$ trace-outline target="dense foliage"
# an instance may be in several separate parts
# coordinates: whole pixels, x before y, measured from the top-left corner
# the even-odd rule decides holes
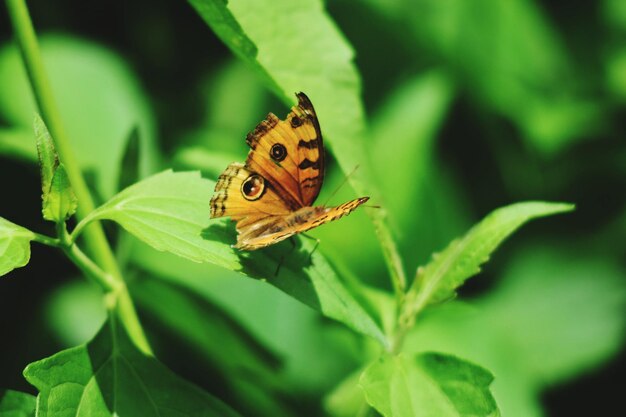
[[[525,0],[393,0],[329,1],[238,0],[140,1],[95,5],[69,0],[54,2],[7,0],[0,23],[0,175],[7,187],[0,208],[0,323],[0,416],[120,415],[390,416],[531,416],[617,413],[619,387],[606,369],[623,376],[623,359],[606,364],[623,350],[626,321],[626,284],[624,263],[626,147],[623,140],[626,93],[626,8],[620,0],[572,3],[565,11],[552,2]],[[228,164],[246,158],[245,135],[270,111],[283,117],[298,91],[305,91],[316,107],[328,153],[327,177],[318,204],[336,204],[366,194],[374,205],[311,232],[322,244],[301,238],[253,252],[236,252],[234,225],[226,219],[209,220],[209,202],[217,177]],[[592,371],[597,381],[554,391]]]

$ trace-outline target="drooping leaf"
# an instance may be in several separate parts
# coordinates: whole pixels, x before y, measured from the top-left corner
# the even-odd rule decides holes
[[[135,347],[116,318],[111,317],[94,339],[87,344],[62,351],[48,358],[29,364],[23,374],[29,382],[39,389],[38,417],[52,417],[62,415],[95,416],[124,415],[133,416],[238,416],[233,410],[216,398],[177,376],[154,358],[143,354]]]
[[[155,171],[156,159],[155,123],[145,94],[138,79],[129,66],[120,56],[98,44],[66,35],[44,34],[39,39],[46,70],[68,137],[81,168],[94,175],[95,188],[100,196],[106,199],[116,192],[122,158],[129,130],[137,125],[140,132],[141,147],[140,152],[140,171],[142,178]],[[16,44],[10,43],[0,48],[0,101],[0,115],[13,129],[32,127],[32,118],[36,108],[31,89]]]
[[[489,388],[493,378],[490,372],[479,366],[455,357],[438,353],[423,353],[413,356],[385,356],[370,365],[362,374],[360,384],[364,391],[368,403],[386,417],[405,417],[435,416],[444,417],[499,416],[500,414]]]
[[[305,243],[296,251],[288,252],[287,247],[293,250],[288,243],[253,252],[238,252],[229,246],[236,241],[233,227],[223,220],[209,221],[209,204],[214,182],[201,178],[198,172],[173,172],[168,170],[155,175],[124,190],[89,215],[81,224],[100,219],[114,220],[136,237],[158,250],[168,252],[196,262],[207,262],[257,278],[264,279],[301,301],[328,316],[344,323],[358,331],[372,336],[385,344],[385,339],[380,328],[344,287],[332,268],[318,251],[314,253],[309,261],[309,254],[313,250],[310,242]]]
[[[29,262],[30,256],[30,241],[34,239],[34,233],[5,219],[0,216],[0,277],[14,269],[25,266]]]
[[[343,297],[346,305],[331,303],[329,299],[335,296],[318,283],[316,293],[308,282],[315,282],[320,279],[317,274],[311,274],[309,270],[325,260],[314,255],[312,264],[307,261],[308,251],[292,250],[288,243],[281,248],[272,249],[267,256],[261,256],[265,250],[258,251],[254,261],[266,263],[271,275],[266,279],[254,280],[233,272],[208,264],[193,263],[170,254],[159,252],[137,241],[131,257],[134,266],[151,275],[188,289],[200,298],[225,309],[260,342],[281,358],[283,364],[277,377],[287,386],[290,394],[320,392],[326,392],[335,385],[336,381],[356,366],[370,358],[368,351],[361,348],[363,341],[377,354],[380,348],[379,343],[374,340],[365,339],[350,330],[362,327],[376,339],[378,331],[369,328],[367,323],[371,322],[351,299],[343,296],[345,290],[340,284],[329,288]],[[287,287],[281,288],[293,297],[287,296],[276,288],[278,278],[283,282],[292,281],[293,291]],[[278,277],[274,274],[282,253],[289,255],[283,263]],[[318,311],[345,323],[349,328],[332,320],[321,320]],[[331,283],[338,279],[333,270],[333,274],[324,278]],[[305,291],[295,292],[302,285]],[[288,269],[284,268],[290,263],[294,265]]]
[[[573,210],[573,205],[569,204],[538,202],[525,202],[515,204],[498,209],[491,213],[475,226],[463,237],[454,241],[443,251],[433,256],[433,260],[424,267],[419,269],[416,279],[417,283],[409,294],[410,300],[421,308],[426,305],[443,301],[455,296],[455,289],[461,285],[467,279],[478,273],[482,264],[486,262],[493,251],[498,247],[501,242],[522,225],[532,219],[565,212]]]
[[[153,275],[143,273],[133,279],[130,285],[131,293],[142,315],[153,319],[143,323],[149,327],[151,322],[160,327],[160,332],[166,331],[166,335],[176,340],[176,352],[180,351],[181,346],[192,351],[199,361],[197,368],[218,369],[218,375],[212,378],[221,382],[235,399],[244,414],[273,415],[289,415],[281,399],[291,394],[291,388],[279,381],[284,365],[278,356],[263,344],[226,309],[189,289],[182,285],[167,281]]]
[[[30,394],[11,390],[0,390],[0,417],[35,417],[36,397]]]
[[[258,71],[271,89],[289,106],[294,102],[293,92],[303,91],[310,97],[315,106],[324,136],[328,141],[340,166],[345,173],[353,171],[356,166],[360,168],[348,179],[358,195],[370,195],[378,204],[383,200],[376,186],[375,176],[369,166],[364,144],[365,131],[364,112],[360,96],[360,78],[353,61],[355,53],[324,9],[321,1],[291,2],[283,0],[279,4],[269,0],[236,0],[226,3],[214,0],[189,0],[198,13],[234,53]],[[387,211],[380,209],[367,211],[373,222],[388,266],[395,283],[405,282],[403,266],[385,219]]]

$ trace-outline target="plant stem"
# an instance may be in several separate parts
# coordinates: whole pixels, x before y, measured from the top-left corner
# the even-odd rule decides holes
[[[71,145],[62,124],[60,115],[54,99],[43,64],[36,35],[24,0],[7,0],[7,6],[15,37],[19,46],[25,66],[39,110],[55,142],[55,146],[64,165],[78,201],[77,218],[82,219],[95,208],[91,195],[82,175],[78,162],[74,155]],[[152,353],[135,311],[114,255],[109,245],[100,223],[94,222],[87,227],[84,232],[85,243],[88,251],[98,266],[108,274],[116,283],[114,287],[120,296],[120,302],[126,307],[119,313],[131,337],[140,349],[147,353]]]
[[[38,233],[32,232],[34,236],[33,240],[39,243],[49,246],[56,247],[60,247],[60,240],[56,238],[54,238],[44,235]]]

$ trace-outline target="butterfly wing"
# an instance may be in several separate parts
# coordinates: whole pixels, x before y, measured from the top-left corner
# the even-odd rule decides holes
[[[294,211],[302,207],[311,206],[318,195],[323,182],[324,172],[324,151],[322,137],[317,117],[312,104],[304,93],[297,93],[298,105],[293,107],[285,120],[281,120],[271,113],[251,132],[247,136],[247,142],[251,149],[246,160],[246,167],[252,171],[258,173],[270,182],[277,193]]]
[[[234,247],[245,250],[255,250],[279,242],[296,234],[304,232],[347,215],[369,199],[368,197],[362,197],[335,207],[304,207],[293,213],[287,216],[275,216],[281,218],[275,219],[264,219],[263,231],[246,229],[241,231],[237,243]],[[268,223],[269,227],[265,227]]]
[[[216,184],[215,191],[210,203],[210,218],[215,218],[227,216],[237,222],[237,229],[239,233],[238,242],[241,234],[246,233],[250,234],[261,233],[279,219],[288,216],[292,211],[280,196],[273,190],[271,185],[259,175],[249,170],[242,163],[231,163],[220,176]]]

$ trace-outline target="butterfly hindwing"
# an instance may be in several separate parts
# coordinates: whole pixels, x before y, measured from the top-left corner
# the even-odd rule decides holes
[[[291,213],[290,209],[271,187],[261,176],[250,171],[242,163],[231,163],[219,177],[215,188],[215,192],[210,202],[211,218],[227,216],[238,222],[246,220],[250,222],[275,215],[287,215]]]
[[[285,120],[281,120],[272,113],[251,132],[247,135],[247,142],[251,148],[245,165],[253,171],[257,172],[273,184],[277,192],[294,210],[301,207],[311,206],[318,195],[323,182],[324,166],[323,140],[315,111],[309,99],[302,93],[298,93],[299,104],[293,107]]]

